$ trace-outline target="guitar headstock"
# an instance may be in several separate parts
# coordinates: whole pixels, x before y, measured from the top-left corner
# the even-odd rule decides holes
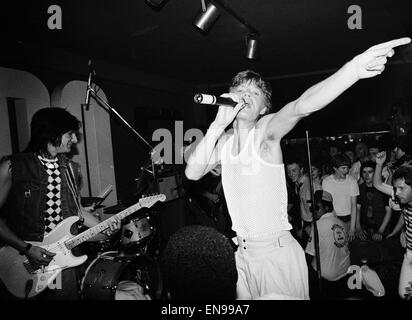
[[[163,202],[166,200],[166,196],[163,194],[155,194],[150,196],[142,197],[143,198],[139,199],[139,203],[141,207],[144,207],[149,208],[154,205],[157,201]]]

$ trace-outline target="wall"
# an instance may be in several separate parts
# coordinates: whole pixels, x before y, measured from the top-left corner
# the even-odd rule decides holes
[[[192,85],[163,77],[140,72],[131,68],[123,67],[107,63],[102,60],[96,60],[92,62],[97,73],[94,80],[103,90],[110,104],[119,114],[151,143],[151,135],[156,125],[160,124],[168,126],[174,121],[168,114],[168,110],[173,110],[185,124],[185,129],[194,126],[192,102],[193,95],[196,90]],[[87,81],[88,69],[88,59],[74,54],[50,48],[22,45],[15,45],[4,52],[0,59],[0,65],[28,72],[40,79],[50,94],[59,85],[75,80]],[[148,155],[149,151],[148,147],[126,129],[115,117],[111,116],[110,121],[111,127],[114,165],[118,199],[127,200],[134,197],[136,185],[135,180],[139,173],[139,168],[150,160]],[[102,108],[97,105],[92,105],[91,108]],[[74,99],[78,102],[83,99]]]

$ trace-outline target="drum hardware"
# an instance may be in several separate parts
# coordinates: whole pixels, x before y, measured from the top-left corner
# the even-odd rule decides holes
[[[104,207],[100,204],[106,199],[102,197],[81,197],[81,203],[83,207],[92,207],[90,206],[99,207]]]
[[[138,245],[144,240],[149,237],[153,237],[152,236],[156,229],[151,225],[150,220],[150,215],[146,214],[144,217],[140,217],[133,219],[128,223],[122,227],[122,231],[121,242],[123,246],[129,247],[132,245]]]

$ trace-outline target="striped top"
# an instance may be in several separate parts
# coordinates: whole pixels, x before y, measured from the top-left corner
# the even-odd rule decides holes
[[[404,221],[406,229],[406,245],[407,249],[412,251],[412,210],[409,208],[402,208],[403,216]]]
[[[287,194],[284,164],[271,164],[262,159],[255,150],[253,145],[255,129],[253,128],[248,135],[244,147],[237,156],[232,155],[232,149],[234,138],[233,134],[223,146],[221,155],[222,173],[222,183],[228,208],[232,221],[232,228],[240,237],[252,239],[266,239],[283,230],[290,230],[292,227],[288,221],[287,208]]]

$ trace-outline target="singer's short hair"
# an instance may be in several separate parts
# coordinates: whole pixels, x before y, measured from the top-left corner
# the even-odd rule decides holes
[[[29,144],[25,151],[28,152],[32,152],[47,151],[47,146],[49,142],[54,146],[58,147],[61,143],[61,139],[63,134],[70,131],[76,131],[80,129],[81,123],[77,118],[64,109],[55,107],[57,108],[46,107],[37,111],[32,117],[31,126],[31,135]]]
[[[272,89],[271,84],[263,79],[260,74],[251,70],[246,70],[240,72],[231,80],[230,89],[231,90],[245,83],[250,82],[254,83],[257,87],[261,89],[265,97],[265,107],[267,107],[267,112],[265,113],[270,113],[272,110]]]
[[[216,230],[210,227],[195,225],[189,225],[181,228],[170,237],[162,256],[162,268],[165,286],[169,291],[173,300],[197,300],[212,299],[216,300],[220,299],[229,300],[236,298],[236,292],[237,274],[235,258],[235,253],[227,238]]]

